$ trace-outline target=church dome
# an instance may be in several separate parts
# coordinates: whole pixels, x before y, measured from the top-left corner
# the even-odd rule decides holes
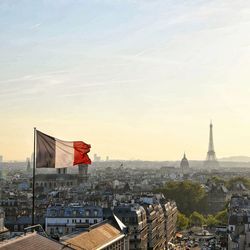
[[[189,168],[189,163],[187,159],[185,153],[181,161],[180,166],[182,169],[186,169]]]

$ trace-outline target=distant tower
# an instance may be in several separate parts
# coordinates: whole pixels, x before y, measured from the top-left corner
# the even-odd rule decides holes
[[[88,179],[88,164],[78,164],[78,180],[79,184],[87,181]]]
[[[180,167],[182,171],[182,173],[187,172],[185,171],[189,169],[189,163],[187,157],[186,159],[186,155],[184,152],[184,155],[180,163]]]
[[[67,168],[57,168],[56,171],[57,169],[57,174],[67,174]]]
[[[94,161],[97,162],[101,161],[101,157],[96,154],[94,154]]]
[[[27,170],[27,172],[31,172],[31,165],[30,160],[28,157],[26,160],[27,164],[26,172]]]
[[[216,158],[215,149],[214,151],[213,134],[213,126],[211,121],[210,126],[209,140],[209,144],[206,160],[204,163],[204,166],[207,167],[211,168],[215,168],[219,166],[219,164]]]

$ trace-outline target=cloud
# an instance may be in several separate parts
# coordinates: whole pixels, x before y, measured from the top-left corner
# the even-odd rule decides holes
[[[65,70],[61,70],[59,71],[50,71],[43,73],[39,74],[25,75],[18,77],[14,78],[10,78],[2,80],[0,80],[0,84],[7,83],[16,82],[29,81],[45,79],[51,78],[56,75],[62,75],[67,73],[70,71]]]
[[[37,23],[33,25],[30,27],[30,30],[37,30],[41,25],[41,23]]]

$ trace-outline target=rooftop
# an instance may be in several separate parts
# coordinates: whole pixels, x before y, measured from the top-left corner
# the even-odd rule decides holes
[[[47,212],[47,217],[101,217],[103,216],[103,212],[101,207],[97,206],[87,205],[83,206],[73,205],[74,204],[67,206],[57,205],[48,207]]]
[[[95,228],[91,229],[91,231],[82,233],[72,238],[68,239],[63,243],[67,245],[74,249],[94,250],[101,249],[105,246],[107,246],[113,242],[114,241],[120,239],[124,237],[124,234],[107,222]]]
[[[34,233],[30,233],[16,238],[1,242],[0,243],[0,249],[3,250],[14,250],[12,249],[19,250],[32,250],[36,249],[37,250],[42,250],[47,249],[45,250],[50,250],[73,249],[60,243],[40,235],[35,232]]]

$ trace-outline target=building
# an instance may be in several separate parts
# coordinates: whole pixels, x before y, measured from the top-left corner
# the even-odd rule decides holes
[[[71,174],[67,173],[67,168],[60,168],[56,169],[57,173],[43,174],[37,174],[35,179],[36,185],[36,189],[38,189],[42,191],[42,192],[46,192],[57,189],[62,188],[70,188],[78,186],[83,183],[87,181],[88,177],[88,165],[84,164],[79,164],[78,167],[78,173],[76,174]]]
[[[114,207],[114,214],[116,214],[128,228],[129,232],[130,245],[130,249],[138,249],[159,250],[168,249],[168,245],[174,238],[176,233],[177,213],[178,213],[176,204],[175,202],[166,200],[162,194],[154,195],[156,194],[147,194],[145,195],[136,197],[132,204],[122,204]]]
[[[184,152],[184,155],[180,163],[180,167],[182,171],[183,174],[187,172],[189,169],[189,163],[187,157],[186,159],[186,155]]]
[[[161,203],[163,209],[165,220],[165,227],[166,249],[168,249],[168,245],[173,239],[175,237],[176,229],[177,218],[178,212],[176,204],[174,201],[167,201],[163,199],[162,198]]]
[[[161,250],[164,249],[167,244],[167,239],[165,236],[165,225],[166,221],[162,205],[160,204],[153,205],[156,212],[156,221],[157,225],[156,229],[157,233],[155,243],[154,248],[151,249],[157,249]]]
[[[86,164],[79,164],[78,167],[79,175],[78,179],[79,177],[79,183],[83,183],[87,181],[88,179],[88,165]]]
[[[244,250],[250,250],[250,197],[248,196],[244,196],[234,195],[231,199],[229,204],[228,211],[228,250]]]
[[[27,165],[26,170],[29,174],[32,170],[30,160],[28,157],[26,160]]]
[[[66,174],[59,172],[61,173],[55,174],[40,174],[36,175],[35,184],[36,182],[36,190],[40,190],[42,192],[49,192],[49,191],[61,188],[69,188],[77,186],[78,182],[78,178],[74,175],[76,174]]]
[[[32,250],[45,250],[43,249],[50,250],[68,250],[73,249],[68,246],[66,246],[58,242],[43,236],[35,232],[31,233],[28,233],[18,237],[10,239],[6,241],[0,242],[0,249],[3,250],[19,249]]]
[[[114,209],[114,214],[128,227],[129,237],[129,242],[130,248],[128,248],[132,250],[137,249],[145,250],[147,249],[148,237],[148,233],[147,218],[145,209],[141,206],[137,204],[124,204],[122,205],[116,206]]]
[[[62,236],[73,232],[83,230],[81,229],[87,228],[91,225],[99,223],[103,220],[103,211],[101,207],[97,206],[93,206],[89,205],[81,206],[77,204],[71,204],[68,206],[58,204],[53,206],[48,207],[46,216],[45,221],[45,229],[48,235],[55,236]]]
[[[88,231],[69,235],[65,236],[61,239],[62,243],[73,249],[96,250],[129,250],[129,242],[127,234],[127,228],[115,215],[113,217],[98,224],[91,226]]]
[[[225,185],[221,183],[221,184],[212,183],[208,185],[207,200],[208,205],[207,209],[207,212],[213,214],[218,212],[224,209],[225,207],[226,202],[230,200],[231,196],[231,194],[225,186]]]
[[[4,222],[5,216],[4,212],[2,208],[0,208],[0,241],[4,240],[9,238],[9,231],[5,226]]]
[[[248,195],[249,193],[249,191],[247,187],[240,181],[237,181],[233,183],[230,189],[230,191],[234,196],[234,194],[237,195]]]
[[[163,209],[160,203],[153,197],[141,197],[141,204],[144,208],[146,212],[147,220],[147,230],[148,234],[147,241],[148,241],[147,246],[148,244],[147,249],[150,250],[156,250],[156,249],[160,250],[165,249],[166,242],[165,231],[165,218]]]
[[[98,162],[101,161],[101,157],[96,154],[94,154],[94,162]]]

